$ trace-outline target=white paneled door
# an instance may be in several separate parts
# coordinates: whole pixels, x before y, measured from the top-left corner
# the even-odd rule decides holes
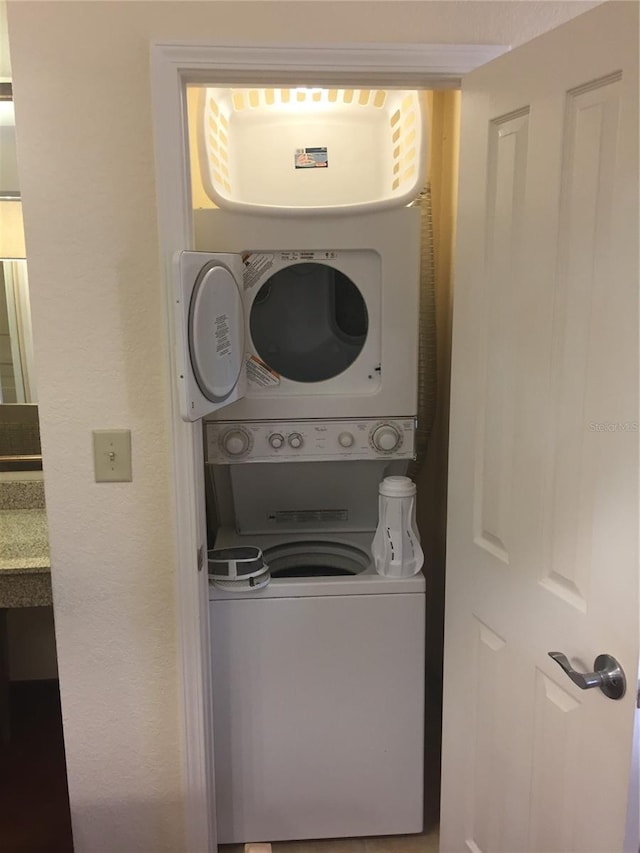
[[[624,849],[638,850],[638,819],[628,821],[629,793],[638,770],[631,765],[638,667],[638,3],[607,3],[470,74],[464,81],[459,215],[455,290],[445,660],[441,852],[618,853]],[[627,674],[627,691],[621,700],[608,699],[598,687],[581,690],[547,654],[562,651],[577,671],[591,671],[598,654],[613,654]]]

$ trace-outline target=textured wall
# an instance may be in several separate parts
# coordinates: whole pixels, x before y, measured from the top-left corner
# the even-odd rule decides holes
[[[167,425],[168,382],[157,244],[149,69],[149,42],[174,39],[296,42],[363,41],[520,43],[596,4],[577,2],[394,2],[361,3],[11,2],[8,9],[18,128],[19,163],[24,202],[50,533],[59,668],[76,851],[118,852],[183,850],[183,802],[176,651],[172,522]],[[126,485],[93,483],[91,429],[130,427],[133,439],[133,482]]]
[[[5,0],[0,0],[0,81],[12,78],[11,76],[7,21],[6,8],[6,4]]]

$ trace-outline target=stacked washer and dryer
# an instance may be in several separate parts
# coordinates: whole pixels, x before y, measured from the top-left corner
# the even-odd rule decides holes
[[[194,211],[196,252],[180,252],[175,261],[178,377],[183,417],[189,420],[203,419],[212,550],[239,557],[260,552],[269,571],[240,585],[210,583],[210,601],[217,824],[220,843],[415,833],[422,831],[423,781],[425,585],[423,574],[397,579],[377,574],[370,549],[378,520],[378,485],[385,476],[404,474],[415,453],[420,235],[420,213],[403,199],[378,204],[301,206],[297,217],[284,205],[255,205],[223,197],[210,180],[210,192],[222,209]],[[204,127],[210,127],[211,97],[220,111],[220,89],[204,95]],[[323,171],[339,160],[339,150],[323,146]],[[232,139],[232,115],[226,133]]]

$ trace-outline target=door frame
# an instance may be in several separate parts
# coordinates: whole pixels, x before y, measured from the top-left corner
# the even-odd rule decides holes
[[[195,853],[216,850],[212,714],[207,578],[204,568],[206,543],[203,458],[200,422],[186,423],[181,420],[175,376],[172,263],[176,251],[194,249],[189,176],[185,84],[206,80],[216,84],[257,85],[266,77],[271,85],[315,84],[340,86],[431,89],[460,88],[463,75],[509,50],[507,46],[494,45],[416,44],[339,44],[313,45],[294,44],[246,45],[163,42],[151,44],[151,70],[158,221],[165,335],[169,343],[165,368],[169,388],[167,418],[170,430],[172,499],[176,576],[178,673],[180,682],[179,701],[185,797],[186,850]]]

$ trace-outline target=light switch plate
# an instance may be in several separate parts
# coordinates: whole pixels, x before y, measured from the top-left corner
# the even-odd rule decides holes
[[[94,430],[93,435],[94,469],[96,482],[128,482],[132,480],[131,444],[131,430]]]

